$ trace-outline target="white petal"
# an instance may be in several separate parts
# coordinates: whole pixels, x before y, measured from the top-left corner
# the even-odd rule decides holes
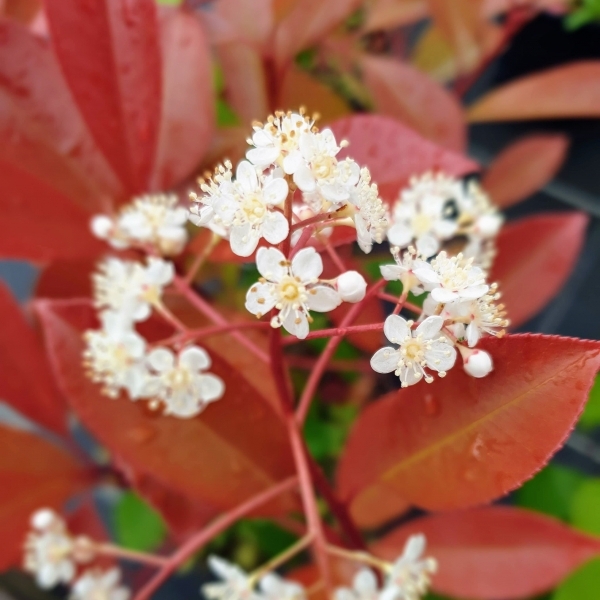
[[[256,167],[247,161],[240,161],[236,171],[236,180],[241,186],[244,192],[251,193],[257,190],[259,186],[258,175],[256,169]]]
[[[41,530],[48,528],[51,525],[57,520],[57,516],[55,512],[51,509],[47,508],[38,509],[31,517],[31,526],[36,529]]]
[[[423,377],[420,371],[416,371],[412,368],[405,367],[401,370],[399,379],[400,378],[401,382],[407,386],[415,385],[423,379]]]
[[[306,315],[300,312],[290,311],[283,322],[283,327],[290,333],[300,339],[303,339],[307,337],[309,330],[309,324]]]
[[[149,282],[160,285],[165,285],[170,283],[174,276],[174,268],[173,263],[161,260],[162,259],[155,259],[151,258],[149,261],[149,265],[147,269],[147,277]]]
[[[391,226],[387,233],[387,237],[391,245],[402,247],[401,248],[408,246],[411,242],[413,238],[413,233],[411,229],[404,224],[399,223]]]
[[[212,210],[217,214],[224,223],[229,224],[232,222],[239,208],[239,204],[232,196],[219,196],[212,205]]]
[[[434,235],[430,234],[423,234],[417,239],[416,244],[416,248],[419,254],[427,258],[432,256],[438,253],[439,247],[439,243],[437,239]]]
[[[379,373],[389,373],[396,370],[400,357],[400,353],[395,348],[389,347],[384,347],[377,351],[371,358],[370,363],[373,370]]]
[[[431,297],[439,303],[446,303],[451,302],[459,298],[459,294],[450,290],[443,288],[435,288],[431,293]]]
[[[426,544],[426,537],[422,534],[419,534],[410,536],[405,545],[405,547],[402,555],[402,559],[411,562],[417,561],[421,557],[425,550]]]
[[[424,339],[431,339],[440,332],[443,326],[444,320],[441,316],[430,316],[420,323],[415,332],[422,335]]]
[[[184,349],[179,355],[179,364],[194,371],[204,370],[210,367],[211,363],[210,357],[205,350],[197,346],[192,346]]]
[[[423,283],[428,284],[439,284],[440,280],[439,277],[429,265],[423,263],[423,266],[420,266],[414,269],[413,272],[418,279]]]
[[[466,337],[469,347],[474,347],[479,340],[480,336],[479,328],[477,326],[475,322],[471,322],[466,329]]]
[[[232,250],[236,255],[244,257],[250,256],[255,250],[258,244],[260,237],[259,233],[255,228],[254,230],[249,222],[240,226],[235,226],[231,228],[230,237],[230,245]]]
[[[256,265],[259,272],[262,276],[271,281],[278,282],[287,274],[288,270],[286,259],[282,252],[275,248],[266,248],[262,247],[258,249],[256,256]]]
[[[362,568],[355,576],[353,582],[354,589],[361,595],[368,597],[369,594],[374,594],[377,590],[377,579],[373,571],[369,568]]]
[[[411,335],[410,329],[406,320],[398,315],[389,315],[384,322],[384,334],[390,342],[400,344],[403,340]]]
[[[323,263],[321,257],[312,246],[301,250],[293,257],[291,264],[291,268],[293,275],[300,278],[304,282],[310,282],[316,280],[321,274],[323,270]]]
[[[273,284],[258,282],[250,287],[247,293],[245,306],[248,311],[255,315],[264,315],[270,311],[275,306],[276,298],[273,293]],[[259,252],[264,249],[262,247]]]
[[[293,174],[303,163],[303,158],[301,152],[298,150],[294,150],[284,158],[283,163],[283,169],[286,174]]]
[[[361,250],[367,254],[371,252],[373,244],[370,233],[367,227],[366,220],[359,214],[355,214],[355,225],[357,236],[357,241]]]
[[[224,383],[220,378],[213,374],[209,373],[202,376],[200,384],[201,398],[203,402],[212,402],[218,400],[223,396],[225,389]]]
[[[331,287],[324,285],[318,285],[309,290],[307,304],[310,309],[319,312],[328,312],[334,309],[340,305],[342,301],[339,293]]]
[[[300,190],[304,192],[313,192],[316,188],[316,182],[314,177],[309,167],[305,165],[301,165],[296,171],[293,176],[293,180]]]
[[[458,293],[461,298],[468,299],[476,299],[481,297],[486,294],[489,290],[489,286],[484,284],[479,285],[471,286],[463,290]]]
[[[278,148],[274,147],[264,147],[260,148],[253,148],[247,151],[246,158],[255,165],[259,167],[265,167],[273,163],[278,159],[280,152]]]
[[[275,178],[264,187],[263,196],[265,202],[270,205],[277,205],[284,202],[289,192],[288,184],[284,178]]]
[[[261,231],[264,238],[271,244],[278,244],[288,237],[289,231],[289,225],[288,221],[282,213],[277,211],[274,211],[267,214],[262,224]]]
[[[175,356],[172,351],[166,348],[158,348],[153,350],[148,354],[147,361],[150,366],[155,370],[159,372],[164,372],[173,369],[175,362]]]
[[[97,238],[104,239],[108,238],[113,227],[113,222],[111,218],[105,215],[96,215],[91,219],[90,226],[92,232]]]
[[[456,349],[449,344],[443,343],[436,343],[432,349],[425,352],[424,355],[426,361],[429,368],[438,371],[446,371],[453,367],[455,363],[457,355]]]
[[[403,274],[407,272],[406,269],[397,265],[390,264],[390,265],[380,265],[380,271],[383,278],[388,281],[393,281],[400,280]]]

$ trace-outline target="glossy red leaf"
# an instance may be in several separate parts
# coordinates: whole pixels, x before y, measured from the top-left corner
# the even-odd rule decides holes
[[[21,309],[10,292],[4,285],[0,284],[0,312],[3,316],[3,324],[0,330],[0,363],[5,376],[0,378],[0,398],[22,414],[52,430],[62,433],[66,432],[66,404],[57,388],[45,355],[42,341],[27,321]]]
[[[375,111],[398,119],[414,129],[426,138],[452,150],[463,151],[466,143],[466,130],[462,108],[457,99],[427,75],[410,66],[395,59],[364,54],[360,60],[363,78],[373,99]]]
[[[17,23],[7,20],[0,22],[0,129],[4,141],[0,150],[0,160],[11,164],[27,172],[29,176],[40,180],[89,210],[101,210],[103,195],[118,195],[121,191],[116,177],[95,144],[72,99],[55,58],[47,43]],[[33,208],[39,199],[33,197],[30,202]]]
[[[44,3],[53,44],[62,69],[76,103],[96,142],[130,193],[147,190],[155,158],[161,111],[161,55],[156,3],[152,0],[92,0],[71,4],[48,0]]]
[[[273,0],[218,0],[203,17],[207,19],[216,42],[242,42],[260,50],[268,40],[274,25]]]
[[[93,237],[89,229],[90,215],[75,205],[64,195],[14,165],[0,161],[0,177],[3,187],[2,199],[0,203],[2,213],[3,233],[0,237],[0,256],[7,258],[20,258],[35,261],[45,261],[61,258],[79,258],[96,256],[105,250],[105,246]]]
[[[198,18],[191,13],[183,10],[167,10],[160,18],[160,28],[163,62],[162,78],[163,82],[162,113],[152,188],[162,190],[170,188],[198,168],[210,145],[214,127],[213,89],[208,83],[212,76],[211,53],[204,31]]]
[[[293,60],[297,53],[312,46],[347,17],[351,15],[361,4],[360,0],[337,0],[333,2],[324,2],[320,0],[304,0],[295,4],[279,23],[275,32],[274,43],[274,50],[276,62],[280,67]]]
[[[580,414],[600,363],[600,343],[554,336],[516,335],[500,339],[487,338],[481,344],[493,357],[495,370],[483,379],[472,378],[457,364],[444,379],[437,378],[430,386],[423,383],[388,394],[364,410],[354,427],[339,465],[338,482],[341,495],[353,504],[369,493],[375,503],[378,494],[397,498],[401,506],[406,501],[430,510],[442,510],[466,507],[488,502],[509,492],[540,469],[563,443]]]
[[[513,327],[517,327],[540,311],[560,290],[567,280],[574,267],[584,242],[588,218],[584,213],[570,212],[529,217],[514,223],[510,223],[502,229],[497,239],[498,253],[493,266],[490,280],[499,282],[502,299]]]
[[[579,61],[551,68],[541,72],[519,78],[491,91],[475,102],[467,111],[470,122],[568,118],[594,118],[600,116],[600,61]]]
[[[565,160],[569,145],[568,137],[561,135],[533,135],[521,139],[505,148],[495,159],[485,173],[482,179],[482,184],[496,205],[501,208],[508,207],[540,190],[556,175]]]
[[[92,272],[96,269],[96,260],[74,260],[54,260],[40,270],[35,285],[34,296],[40,298],[54,299],[75,298],[88,298],[92,296]]]
[[[84,468],[62,449],[29,432],[14,429],[0,424],[0,529],[2,530],[3,542],[0,548],[0,571],[20,564],[22,557],[22,546],[31,515],[38,508],[47,506],[60,511],[64,502],[70,497],[84,488],[91,480]]]
[[[268,367],[248,356],[253,372],[245,376],[236,360],[235,342],[228,338],[217,338],[214,345],[201,344],[209,349],[212,360],[211,370],[225,381],[227,387],[224,397],[196,418],[184,420],[159,415],[150,411],[144,402],[134,403],[123,397],[115,401],[101,395],[99,387],[86,377],[80,364],[82,348],[81,330],[96,326],[93,313],[89,305],[74,301],[39,302],[37,306],[58,380],[67,398],[83,422],[100,441],[110,449],[134,484],[144,477],[156,482],[149,501],[157,503],[157,489],[170,490],[176,495],[186,497],[208,516],[230,508],[293,474],[293,464],[284,426],[263,394],[271,387]],[[272,502],[268,512],[278,512],[294,506],[289,495]],[[261,378],[265,382],[261,389],[257,383]],[[144,493],[146,487],[141,485],[140,492]]]
[[[368,166],[374,182],[379,185],[382,197],[389,201],[395,200],[400,189],[407,184],[411,176],[418,175],[431,170],[441,170],[453,175],[461,176],[478,170],[478,165],[464,156],[443,148],[424,138],[394,118],[378,115],[354,115],[334,122],[330,126],[339,141],[343,139],[350,141],[349,147],[341,151],[339,156],[344,157],[348,156],[354,158],[359,164]]]
[[[439,572],[433,577],[432,584],[435,591],[455,597],[484,600],[528,598],[551,589],[570,573],[600,553],[600,540],[578,532],[556,520],[530,511],[504,506],[496,506],[419,518],[395,530],[373,545],[372,550],[379,556],[392,560],[401,554],[408,536],[422,532],[427,538],[427,554],[436,558],[439,563]]]

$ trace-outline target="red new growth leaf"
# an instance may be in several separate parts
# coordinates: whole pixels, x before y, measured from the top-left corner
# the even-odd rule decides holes
[[[542,72],[520,78],[491,91],[473,104],[468,112],[470,122],[563,118],[594,118],[600,116],[600,61],[581,61],[548,69]]]
[[[226,385],[225,396],[196,418],[184,420],[152,413],[143,401],[135,403],[125,397],[113,401],[100,393],[100,388],[85,376],[81,362],[82,345],[81,334],[83,329],[96,326],[91,307],[76,301],[42,302],[37,306],[47,338],[48,347],[59,382],[77,414],[94,435],[113,452],[126,474],[131,473],[133,484],[144,480],[139,492],[151,489],[150,501],[156,502],[163,490],[170,490],[179,497],[185,496],[198,505],[198,511],[209,517],[234,506],[293,474],[293,467],[288,442],[282,423],[262,394],[269,386],[268,367],[255,360],[252,381],[228,358],[235,341],[219,338],[220,350],[212,346],[209,351],[212,361],[211,371],[223,379]],[[289,496],[273,502],[269,508],[270,513],[292,507]],[[267,385],[259,389],[257,379],[261,374]],[[158,506],[164,513],[166,506]]]
[[[74,98],[96,142],[130,193],[147,189],[154,162],[159,128],[161,105],[161,57],[156,3],[152,0],[140,0],[133,2],[126,0],[93,0],[71,4],[49,0],[44,3],[53,44],[61,66]]]
[[[3,542],[0,548],[0,571],[21,562],[23,541],[28,528],[31,514],[38,508],[47,506],[60,511],[64,502],[71,496],[81,490],[90,479],[82,467],[62,449],[30,433],[0,425],[0,528],[3,538]]]
[[[181,10],[167,10],[161,17],[160,30],[163,60],[162,76],[163,80],[162,114],[152,189],[165,190],[178,183],[198,167],[211,142],[214,125],[213,90],[209,84],[212,74],[208,41],[198,18],[191,13]]]
[[[379,112],[397,118],[416,130],[426,138],[455,151],[463,151],[466,139],[466,132],[463,114],[458,100],[427,75],[395,59],[372,56],[364,54],[360,61],[364,80],[372,97],[375,109]]]
[[[392,560],[400,555],[408,536],[419,533],[427,536],[427,555],[435,557],[439,563],[439,571],[433,578],[432,586],[438,592],[452,596],[477,600],[512,599],[530,597],[546,591],[557,585],[564,577],[600,552],[600,541],[571,529],[554,519],[521,509],[497,506],[421,518],[397,529],[375,544],[372,549],[377,555]]]
[[[65,403],[58,391],[44,352],[43,344],[27,321],[11,293],[4,286],[0,284],[0,311],[3,316],[3,323],[0,329],[0,360],[4,374],[0,379],[0,398],[24,415],[59,433],[64,433],[66,429]]]
[[[498,253],[493,266],[490,280],[499,282],[502,295],[501,301],[506,305],[512,327],[516,327],[532,317],[549,302],[565,283],[573,268],[583,245],[585,231],[588,220],[585,214],[573,212],[530,217],[504,227],[497,238]]]
[[[495,205],[501,208],[505,208],[529,196],[539,190],[555,176],[563,163],[566,156],[569,144],[568,137],[561,135],[532,135],[517,141],[506,148],[499,154],[486,172],[482,179],[482,184],[491,197]]]
[[[339,158],[352,157],[361,165],[366,165],[370,170],[373,181],[379,185],[381,196],[388,201],[395,200],[400,189],[407,184],[411,176],[418,175],[431,170],[440,170],[452,175],[460,176],[479,170],[477,164],[461,155],[445,149],[423,138],[412,130],[393,118],[377,115],[363,115],[344,118],[329,125],[334,132],[338,141],[344,139],[350,142],[349,148],[340,151]]]
[[[489,338],[480,344],[493,356],[495,370],[483,379],[471,378],[457,363],[444,379],[437,378],[430,386],[423,383],[388,394],[364,410],[352,432],[338,471],[339,488],[343,497],[354,504],[369,495],[375,503],[378,495],[398,498],[400,506],[405,500],[431,510],[455,509],[488,502],[509,492],[540,469],[564,441],[579,416],[600,363],[600,343],[552,336],[516,335],[501,339]]]

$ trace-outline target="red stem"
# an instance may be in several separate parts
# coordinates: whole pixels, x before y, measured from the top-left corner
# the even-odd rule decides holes
[[[326,367],[327,371],[354,372],[373,373],[372,368],[367,360],[361,359],[345,359],[341,360],[331,360]],[[286,358],[287,363],[292,367],[312,371],[314,368],[317,360],[316,358],[293,355],[288,355]]]
[[[148,600],[152,595],[168,578],[173,572],[200,548],[213,538],[243,517],[282,494],[292,489],[298,482],[298,478],[294,476],[277,484],[222,515],[205,528],[195,534],[169,558],[167,562],[143,588],[139,591],[134,600]]]
[[[286,338],[283,342],[284,346],[296,344],[306,340],[327,337],[333,337],[344,336],[349,334],[381,330],[383,329],[383,323],[373,323],[375,324],[358,325],[345,327],[341,326],[339,327],[314,331],[309,333],[306,338],[302,339],[291,337]]]
[[[399,304],[399,298],[390,294],[383,292],[379,292],[377,295],[378,298],[395,304]],[[422,314],[422,308],[414,304],[408,302],[404,302],[402,307],[407,309],[418,314]]]
[[[270,327],[269,322],[259,321],[251,321],[239,323],[229,323],[225,325],[217,325],[194,329],[189,330],[179,334],[174,335],[157,343],[163,345],[175,343],[183,343],[199,337],[204,338],[220,334],[243,329],[266,329]]]
[[[332,261],[338,269],[341,274],[347,271],[347,269],[344,263],[338,253],[328,239],[325,243],[325,248]]]

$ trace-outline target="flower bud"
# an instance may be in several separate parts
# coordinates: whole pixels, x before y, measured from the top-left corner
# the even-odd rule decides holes
[[[466,351],[461,350],[464,363],[464,370],[470,375],[476,378],[482,378],[488,375],[493,369],[493,362],[491,356],[485,351],[476,349],[472,350],[466,349]]]
[[[361,301],[365,296],[367,284],[361,274],[355,271],[349,271],[340,275],[337,279],[337,289],[343,301],[354,303]]]
[[[104,239],[108,238],[113,227],[113,222],[108,216],[104,215],[96,215],[91,219],[90,226],[92,232],[97,238]]]
[[[475,227],[477,233],[485,238],[491,238],[497,235],[502,225],[503,220],[500,215],[492,214],[484,215],[478,218]]]

